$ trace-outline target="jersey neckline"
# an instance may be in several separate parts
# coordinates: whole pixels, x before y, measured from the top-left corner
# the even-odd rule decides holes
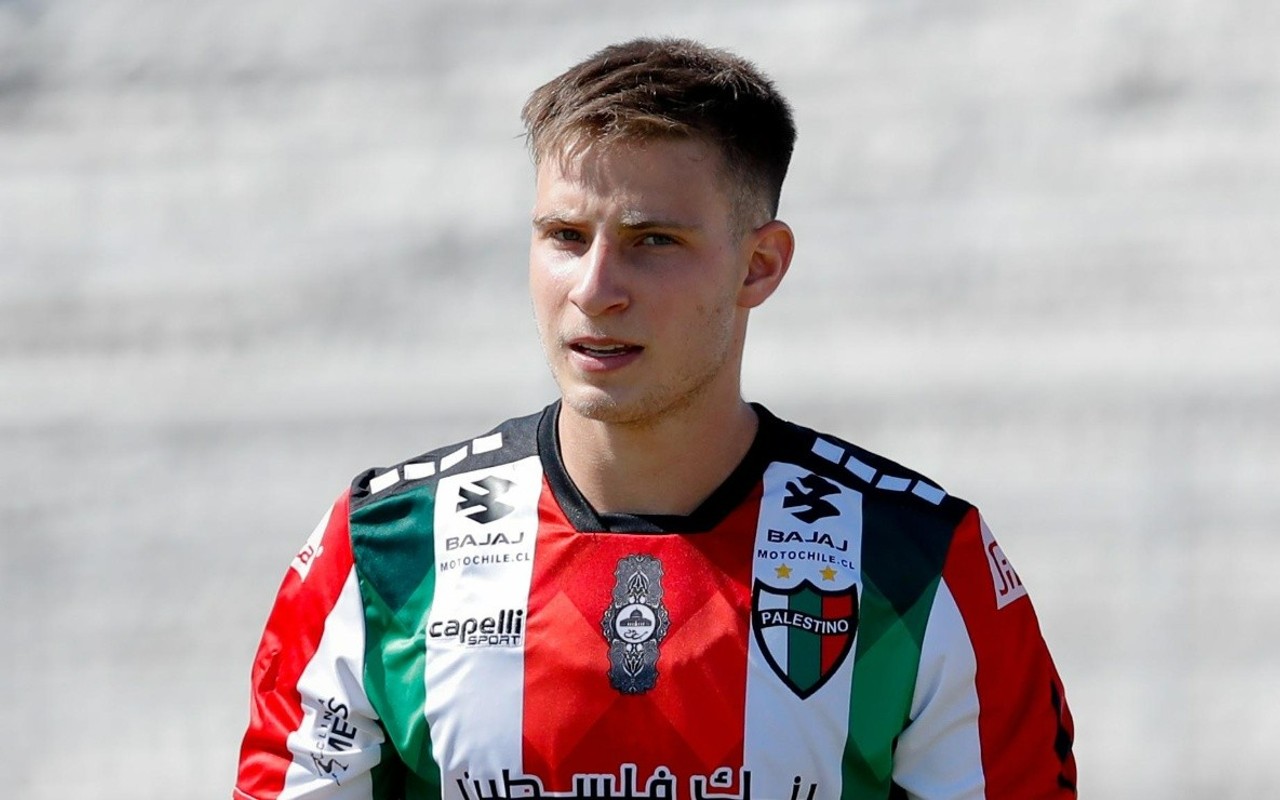
[[[750,404],[757,415],[758,425],[753,441],[740,462],[723,482],[689,515],[656,514],[600,513],[586,499],[568,474],[563,463],[557,423],[561,405],[558,400],[545,408],[538,421],[537,438],[539,454],[548,483],[555,498],[568,521],[578,532],[602,532],[624,534],[685,534],[711,531],[734,509],[742,502],[759,481],[767,464],[768,444],[775,439],[782,422],[763,406],[754,402]]]

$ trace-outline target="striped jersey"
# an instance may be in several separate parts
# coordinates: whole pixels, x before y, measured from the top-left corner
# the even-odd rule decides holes
[[[1076,797],[1071,715],[1026,590],[976,509],[914,472],[840,440],[779,419],[758,405],[759,433],[739,467],[689,516],[601,514],[580,495],[559,458],[555,403],[538,414],[508,421],[484,436],[359,476],[321,521],[286,574],[253,665],[250,723],[241,748],[236,799],[489,800],[496,798],[649,798],[667,800],[848,800]]]

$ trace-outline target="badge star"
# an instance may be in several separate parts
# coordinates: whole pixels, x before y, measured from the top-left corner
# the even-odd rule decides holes
[[[792,572],[792,568],[785,564],[782,564],[775,568],[776,577],[781,578],[789,578]]]
[[[819,571],[824,581],[834,581],[837,571],[830,567],[825,567]]]

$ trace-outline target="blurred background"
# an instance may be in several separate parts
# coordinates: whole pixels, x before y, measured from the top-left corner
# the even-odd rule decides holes
[[[779,414],[828,430],[922,471],[981,506],[1032,593],[1075,711],[1082,796],[1096,798],[1260,798],[1280,783],[1280,536],[1280,5],[1268,0],[966,0],[538,2],[0,0],[0,677],[8,735],[0,753],[5,798],[227,798],[247,712],[249,663],[281,575],[329,503],[358,471],[470,436],[552,399],[524,290],[532,180],[517,112],[530,89],[603,45],[640,34],[692,35],[755,59],[793,100],[801,135],[781,211],[799,236],[798,256],[783,288],[753,319],[744,390]]]

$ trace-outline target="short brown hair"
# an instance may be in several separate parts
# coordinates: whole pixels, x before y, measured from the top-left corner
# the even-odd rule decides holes
[[[651,39],[643,38],[605,48],[532,92],[521,113],[535,164],[551,153],[571,154],[595,143],[656,140],[666,138],[703,138],[720,150],[730,181],[740,189],[735,200],[749,218],[767,212],[769,220],[777,214],[781,191],[797,135],[789,106],[768,78],[749,62],[733,54],[684,39]]]

